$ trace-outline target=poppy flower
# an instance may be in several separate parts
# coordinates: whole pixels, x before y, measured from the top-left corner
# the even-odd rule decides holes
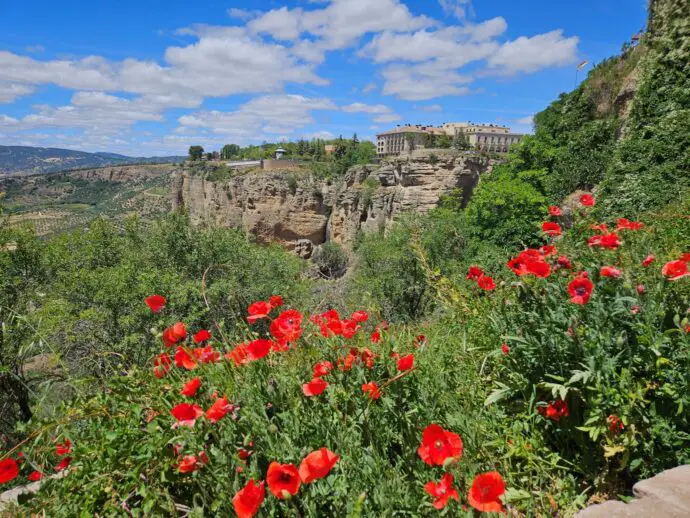
[[[590,225],[590,229],[602,233],[607,234],[609,233],[609,229],[607,225],[608,224],[602,223],[598,224],[594,224]]]
[[[282,306],[284,302],[283,301],[282,297],[277,295],[276,295],[269,297],[269,303],[272,308],[276,308]]]
[[[238,451],[238,455],[241,460],[247,460],[253,453],[253,451],[245,449],[246,448],[239,448]]]
[[[164,343],[165,347],[170,347],[185,339],[187,335],[186,327],[183,322],[178,322],[170,327],[164,330],[162,336]]]
[[[178,346],[176,350],[175,360],[177,367],[184,368],[188,370],[192,370],[196,368],[198,361],[197,357],[193,353],[189,354],[188,350],[182,346]]]
[[[180,403],[171,409],[171,413],[176,420],[172,427],[174,429],[181,426],[192,428],[199,417],[204,413],[202,408],[196,404]]]
[[[550,265],[545,261],[543,256],[539,250],[532,249],[528,249],[523,251],[516,257],[510,260],[507,264],[510,269],[518,276],[530,275],[534,275],[541,278],[546,278],[550,275],[551,271]]]
[[[272,462],[268,468],[266,479],[270,491],[277,499],[284,499],[296,494],[301,484],[298,468],[291,464],[280,464],[276,462]]]
[[[571,296],[570,302],[581,305],[587,304],[589,300],[594,287],[592,281],[583,276],[579,276],[571,281],[568,286],[568,292]]]
[[[375,356],[373,352],[367,348],[363,348],[360,354],[360,357],[362,361],[363,361],[367,368],[371,369],[374,365],[374,360]]]
[[[18,477],[19,472],[19,468],[17,462],[11,458],[7,458],[7,459],[0,461],[0,485],[11,481]]]
[[[263,301],[259,301],[251,304],[248,308],[248,313],[249,315],[247,319],[250,324],[254,324],[258,320],[268,318],[269,314],[273,308],[269,302]]]
[[[247,349],[247,359],[250,361],[255,361],[263,358],[268,355],[272,348],[273,343],[271,340],[263,339],[257,339],[248,344]]]
[[[275,319],[270,323],[270,331],[273,336],[279,340],[283,339],[288,342],[293,342],[300,338],[302,334],[301,324],[304,317],[296,310],[288,310],[283,312]]]
[[[29,475],[27,476],[28,480],[33,482],[38,481],[42,479],[43,475],[40,471],[34,471]]]
[[[640,284],[641,285],[637,285],[636,290],[638,294],[639,295],[643,295],[646,291],[646,289],[644,285]]]
[[[153,313],[157,313],[161,311],[165,306],[167,301],[166,301],[165,297],[158,295],[153,295],[146,298],[145,301],[146,304],[150,309]]]
[[[674,281],[690,275],[687,262],[680,260],[675,260],[677,261],[672,261],[665,264],[662,269],[662,274],[670,280]]]
[[[620,218],[617,222],[617,226],[616,230],[638,230],[644,227],[644,224],[639,222],[631,221],[625,218]]]
[[[196,344],[200,344],[205,341],[207,341],[211,339],[211,335],[209,331],[204,329],[205,330],[201,330],[193,336],[193,340]]]
[[[325,376],[329,374],[333,368],[333,364],[329,361],[323,361],[318,363],[314,366],[313,373],[313,378],[319,378]]]
[[[615,415],[609,415],[607,420],[609,431],[615,434],[623,430],[624,426],[623,422],[622,422],[621,418]]]
[[[556,223],[547,221],[542,224],[542,231],[550,236],[559,236],[562,234],[562,230],[560,226]]]
[[[553,245],[545,245],[541,247],[540,246],[539,252],[545,257],[556,255],[557,251],[556,247]]]
[[[557,217],[562,215],[562,213],[561,209],[557,206],[549,206],[548,209],[549,214],[552,216]]]
[[[55,467],[55,471],[57,472],[61,472],[68,468],[71,463],[72,459],[71,457],[63,457],[59,464]]]
[[[482,275],[477,281],[478,286],[485,291],[492,291],[497,287],[492,277],[484,275]]]
[[[231,351],[224,356],[228,359],[231,359],[237,367],[245,364],[249,361],[248,358],[248,348],[246,344],[239,344]]]
[[[310,397],[317,396],[323,393],[329,384],[325,381],[320,378],[314,377],[310,382],[303,384],[303,392],[305,396]]]
[[[192,455],[186,455],[179,461],[178,466],[178,471],[181,473],[190,473],[198,470],[202,467],[200,463],[196,456]]]
[[[209,462],[209,458],[206,452],[204,451],[200,451],[198,457],[199,461],[204,464],[208,464]]]
[[[428,340],[426,336],[422,334],[416,336],[415,341],[415,347],[422,348],[428,345]]]
[[[369,396],[370,400],[376,400],[380,398],[381,394],[380,390],[378,386],[375,382],[370,382],[362,385],[362,391]]]
[[[154,361],[154,374],[157,378],[161,378],[165,376],[170,369],[172,361],[168,353],[164,353],[157,356]]]
[[[591,237],[588,241],[588,245],[591,247],[597,247],[609,249],[616,249],[622,244],[619,237],[616,233],[610,233],[606,234],[602,234]]]
[[[371,342],[377,344],[381,341],[381,334],[379,330],[377,329],[371,334],[370,338]]]
[[[302,483],[308,484],[318,479],[325,478],[338,461],[341,458],[333,452],[324,447],[307,455],[301,463],[299,467],[299,475]]]
[[[655,256],[650,254],[642,261],[642,265],[646,267],[650,266],[655,260]]]
[[[235,512],[239,518],[251,518],[257,514],[265,498],[265,484],[262,480],[258,485],[251,479],[245,486],[235,494],[232,500]]]
[[[368,321],[369,317],[368,313],[364,311],[360,310],[359,311],[355,311],[351,316],[351,320],[352,320],[358,323],[363,323],[367,321]]]
[[[502,354],[505,355],[509,354],[510,350],[509,346],[508,345],[504,343],[501,347]]]
[[[595,205],[596,204],[596,200],[594,198],[591,194],[584,194],[580,196],[579,200],[582,205],[587,207],[591,207]]]
[[[569,409],[567,404],[564,400],[558,399],[558,400],[548,403],[546,407],[538,407],[538,411],[547,418],[557,422],[563,417],[567,417],[569,414]]]
[[[484,276],[484,271],[480,268],[476,266],[471,266],[468,271],[467,278],[469,280],[478,280],[483,274]]]
[[[206,412],[206,417],[213,423],[217,422],[226,415],[231,412],[234,412],[237,408],[236,406],[228,402],[227,396],[223,396],[222,398],[218,398]]]
[[[64,456],[70,454],[72,451],[72,444],[70,440],[68,439],[64,439],[66,440],[62,443],[57,443],[56,446],[56,455],[59,456]]]
[[[398,359],[397,364],[397,368],[400,372],[405,371],[412,369],[414,365],[414,354],[409,354]]]
[[[442,466],[450,462],[455,462],[461,458],[463,449],[463,444],[459,435],[455,433],[445,430],[437,424],[430,424],[425,429],[423,433],[421,446],[417,450],[420,457],[426,464]]]
[[[477,510],[481,512],[498,513],[503,513],[503,505],[500,498],[505,492],[505,484],[500,474],[495,471],[477,475],[474,480],[468,494],[468,503]]]
[[[690,253],[685,253],[681,255],[680,260],[686,262],[686,263],[690,262]]]
[[[613,267],[607,266],[602,266],[600,270],[600,275],[603,277],[620,278],[622,272],[619,270]]]
[[[181,390],[181,394],[190,397],[194,396],[201,385],[201,381],[199,377],[196,377],[185,384]]]
[[[572,269],[572,264],[570,260],[565,256],[559,256],[557,260],[557,264],[561,267],[567,269]]]
[[[220,360],[221,353],[214,350],[210,344],[205,347],[201,348],[195,348],[193,351],[194,355],[200,363],[205,364],[214,363]]]
[[[448,501],[452,498],[459,502],[459,495],[457,490],[453,488],[454,479],[453,475],[449,473],[445,473],[438,484],[432,481],[425,484],[424,488],[427,493],[433,497],[433,506],[438,510],[442,509],[447,505]]]

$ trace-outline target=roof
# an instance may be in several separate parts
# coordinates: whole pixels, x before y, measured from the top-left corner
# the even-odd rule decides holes
[[[277,152],[288,152],[284,149],[282,148],[278,148],[274,151]]]
[[[399,127],[377,134],[377,136],[396,134],[405,133],[429,133],[430,127],[404,126],[399,126]]]

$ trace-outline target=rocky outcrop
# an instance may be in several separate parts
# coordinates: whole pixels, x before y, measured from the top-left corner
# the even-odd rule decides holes
[[[185,170],[173,181],[173,206],[187,210],[193,225],[211,224],[241,229],[256,236],[259,242],[278,242],[304,256],[309,256],[313,247],[331,241],[347,246],[353,243],[358,232],[369,233],[387,229],[402,214],[412,212],[426,212],[436,206],[441,196],[454,189],[459,189],[466,204],[481,174],[490,168],[488,161],[481,156],[449,154],[439,156],[435,155],[397,158],[385,162],[379,166],[369,165],[352,167],[341,181],[336,183],[318,179],[307,173],[254,171],[243,175],[238,174],[224,181],[211,181]]]

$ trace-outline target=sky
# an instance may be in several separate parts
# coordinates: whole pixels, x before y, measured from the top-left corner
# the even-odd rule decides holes
[[[504,124],[519,132],[532,131],[532,116],[584,78],[591,65],[618,53],[622,45],[646,24],[646,0],[208,0],[0,0],[0,143],[111,152],[134,156],[185,155],[189,146],[199,144],[209,152],[229,143],[244,145],[278,141],[358,135],[360,139],[375,139],[376,133],[404,123],[431,124],[466,121]],[[591,64],[577,75],[576,65],[586,59]]]

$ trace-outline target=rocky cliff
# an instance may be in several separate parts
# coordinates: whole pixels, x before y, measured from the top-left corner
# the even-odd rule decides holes
[[[353,243],[358,232],[369,233],[387,229],[399,215],[411,212],[426,212],[436,206],[441,196],[454,189],[460,189],[466,204],[481,174],[491,166],[484,157],[440,153],[432,156],[421,154],[389,160],[378,166],[357,166],[349,170],[341,182],[333,182],[316,179],[308,173],[282,172],[254,172],[234,176],[224,181],[208,181],[201,175],[185,170],[173,180],[173,207],[187,210],[194,225],[209,224],[239,228],[255,235],[260,242],[278,242],[304,257],[310,257],[313,247],[331,241],[347,246]]]

